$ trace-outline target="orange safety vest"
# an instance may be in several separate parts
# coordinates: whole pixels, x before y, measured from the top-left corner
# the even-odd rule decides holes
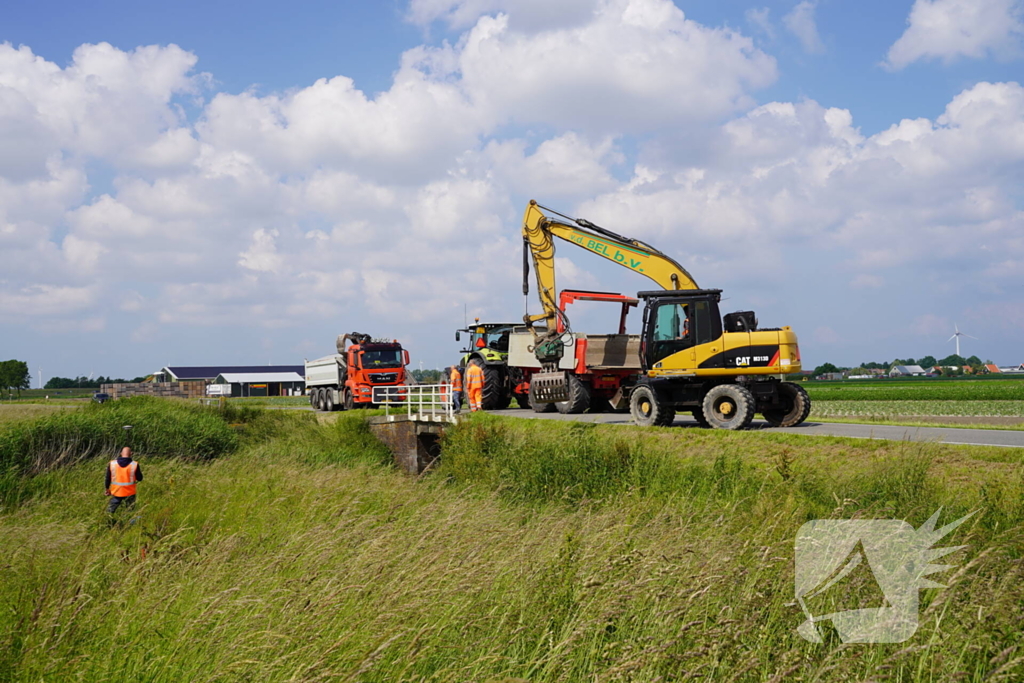
[[[134,460],[126,467],[119,466],[116,459],[109,462],[111,478],[110,492],[112,496],[121,497],[128,497],[136,494],[136,474],[137,464]]]
[[[462,391],[462,377],[457,368],[453,367],[450,376],[450,382],[452,391]]]
[[[484,384],[484,374],[482,368],[477,365],[470,365],[466,371],[466,383],[467,389],[471,391],[474,389],[482,389]]]

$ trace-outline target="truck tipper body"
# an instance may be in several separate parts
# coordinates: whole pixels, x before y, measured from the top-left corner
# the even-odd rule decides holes
[[[396,387],[389,395],[389,400],[402,397],[400,387],[407,383],[406,367],[409,362],[409,355],[396,340],[376,339],[361,333],[351,333],[338,336],[337,347],[338,353],[305,362],[305,377],[310,403],[316,410],[329,411],[362,407],[374,407],[374,389],[381,387]]]

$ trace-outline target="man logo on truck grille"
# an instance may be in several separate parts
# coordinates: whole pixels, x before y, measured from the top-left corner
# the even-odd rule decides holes
[[[909,639],[917,630],[919,591],[924,588],[945,586],[926,579],[928,575],[950,569],[954,566],[929,563],[967,546],[935,548],[930,547],[968,519],[973,513],[935,530],[941,508],[918,529],[901,520],[814,520],[801,526],[796,541],[796,564],[795,587],[796,599],[807,618],[798,628],[799,635],[810,642],[824,642],[817,623],[831,621],[842,643],[898,643]],[[837,610],[814,616],[812,608],[824,610],[835,607],[837,602],[854,602],[872,591],[878,599],[877,607]]]

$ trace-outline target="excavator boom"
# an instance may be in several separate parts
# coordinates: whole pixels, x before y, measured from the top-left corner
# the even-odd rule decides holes
[[[554,262],[555,250],[554,237],[559,238],[648,277],[665,290],[693,290],[699,288],[690,274],[672,258],[641,241],[619,235],[583,219],[564,218],[572,221],[575,225],[550,217],[544,211],[562,216],[531,199],[524,214],[523,227],[524,248],[531,254],[544,314],[524,318],[527,324],[544,321],[550,331],[555,329],[559,313]],[[524,272],[524,295],[528,288],[528,274]]]

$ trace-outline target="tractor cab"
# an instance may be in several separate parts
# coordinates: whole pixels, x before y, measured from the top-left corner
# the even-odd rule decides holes
[[[518,396],[517,388],[521,382],[519,374],[511,377],[507,363],[511,336],[514,328],[522,325],[518,323],[480,323],[477,318],[473,325],[457,330],[455,334],[455,341],[463,341],[463,334],[467,335],[465,346],[461,351],[462,357],[459,364],[463,369],[471,365],[478,365],[483,369],[484,375],[483,406],[484,410],[497,410],[507,408],[513,396]]]
[[[461,349],[463,354],[474,353],[480,353],[488,357],[499,355],[507,356],[512,329],[518,324],[512,323],[481,323],[477,322],[473,325],[456,331],[456,341],[461,341],[463,332],[468,336],[468,348]]]

